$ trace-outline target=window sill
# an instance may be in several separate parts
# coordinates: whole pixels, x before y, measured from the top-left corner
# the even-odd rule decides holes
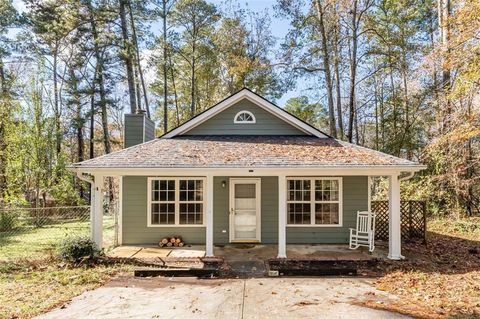
[[[317,224],[287,224],[286,227],[291,227],[295,228],[302,227],[319,227],[323,228],[327,227],[332,228],[339,228],[344,226],[341,224]]]
[[[194,227],[199,228],[206,227],[206,225],[202,224],[168,224],[164,225],[148,224],[147,227],[152,228],[189,228]]]

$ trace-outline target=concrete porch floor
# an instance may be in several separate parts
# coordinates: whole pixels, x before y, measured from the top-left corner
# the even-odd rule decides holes
[[[287,255],[289,259],[343,260],[362,260],[381,259],[386,258],[387,252],[385,248],[378,245],[373,253],[368,252],[367,248],[361,247],[356,250],[350,250],[347,245],[309,244],[299,244],[297,245],[287,245]],[[165,248],[152,245],[144,245],[132,246],[126,245],[117,247],[108,253],[108,257],[119,258],[148,259],[157,258],[166,259],[201,258],[205,257],[205,245],[190,245],[183,247]],[[234,261],[265,260],[277,257],[277,245],[247,244],[232,244],[223,246],[215,246],[214,251],[214,256]]]
[[[300,269],[315,269],[316,265],[310,268],[309,264],[323,265],[323,271],[338,267],[343,268],[346,264],[349,269],[355,264],[386,258],[386,248],[378,247],[373,253],[369,253],[367,249],[362,247],[356,250],[350,250],[347,245],[327,245],[323,244],[295,245],[287,245],[287,259],[276,259],[277,253],[277,245],[232,244],[223,246],[216,246],[214,250],[215,258],[205,258],[205,246],[199,245],[191,245],[179,248],[161,248],[153,245],[135,246],[119,246],[108,253],[109,257],[121,259],[131,259],[147,264],[176,269],[211,269],[209,265],[213,262],[220,266],[213,267],[228,277],[242,277],[246,278],[257,277],[263,277],[269,274],[271,263],[277,261],[277,267],[283,268],[285,260],[289,266],[281,272],[295,268],[295,263],[305,264]],[[145,276],[151,276],[148,272]]]

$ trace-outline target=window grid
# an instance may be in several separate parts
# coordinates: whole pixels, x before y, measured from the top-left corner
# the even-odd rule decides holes
[[[234,118],[234,123],[245,124],[252,124],[256,123],[256,121],[255,116],[251,112],[243,110],[237,113]]]
[[[179,190],[179,224],[203,224],[203,199],[204,181],[201,179],[188,179],[190,180],[181,179],[179,182],[178,192]]]
[[[151,223],[154,224],[171,225],[175,224],[175,196],[176,180],[153,180],[151,183],[152,187],[151,192],[151,203],[149,204],[151,209]]]
[[[342,220],[341,216],[342,212],[341,204],[341,200],[342,187],[341,178],[296,178],[287,178],[287,225],[291,225],[336,226],[341,226]],[[304,190],[305,182],[309,182],[309,198],[298,199],[298,192]],[[294,222],[291,221],[291,210],[293,207],[293,214]],[[295,215],[302,215],[301,219]],[[309,217],[305,216],[309,211]],[[299,182],[301,185],[299,191]],[[320,192],[319,197],[317,192]],[[301,210],[298,213],[297,209]]]
[[[205,190],[205,178],[199,177],[184,177],[180,178],[161,177],[157,178],[148,178],[149,203],[148,204],[148,226],[204,226]],[[156,195],[159,185],[164,182],[169,183],[173,183],[174,196],[173,200],[166,194],[168,201],[161,201],[160,195]],[[170,215],[168,219],[168,223],[159,223],[160,217],[155,217],[158,206],[164,204],[169,205],[168,210],[173,209],[173,218],[173,223]],[[181,222],[181,209],[184,210],[185,222]],[[194,200],[189,200],[189,192],[193,191]],[[180,200],[182,190],[186,197],[184,200]],[[181,189],[180,185],[186,185],[186,189]],[[200,184],[198,190],[195,190],[197,184]],[[167,191],[172,191],[169,187]]]

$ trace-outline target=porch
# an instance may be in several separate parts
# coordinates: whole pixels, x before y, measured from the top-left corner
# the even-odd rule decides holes
[[[257,207],[254,240],[243,240],[243,244],[254,243],[268,248],[269,258],[278,258],[297,257],[297,251],[289,248],[292,244],[346,244],[348,240],[348,229],[355,226],[356,210],[370,210],[371,200],[368,186],[370,179],[369,171],[325,170],[297,170],[290,172],[286,168],[283,174],[270,170],[249,170],[241,169],[216,172],[206,169],[202,172],[170,169],[120,176],[120,193],[121,201],[119,219],[119,244],[143,246],[146,242],[153,244],[166,235],[180,234],[188,244],[202,244],[206,257],[222,256],[223,251],[216,248],[220,245],[227,245],[235,242],[235,234],[232,222],[232,202],[236,201],[234,188],[235,182],[248,183],[256,189],[255,198],[248,198],[250,203],[261,198],[253,207]],[[152,186],[158,179],[167,180],[174,180],[177,186],[181,180],[203,180],[203,222],[199,225],[181,225],[176,214],[174,225],[152,225],[151,202]],[[338,196],[337,205],[338,219],[327,225],[305,224],[292,225],[287,208],[288,182],[293,179],[311,180],[312,184],[318,180],[337,180],[341,192]],[[400,203],[400,174],[397,170],[395,174],[387,175],[390,183],[388,209],[388,259],[401,259]],[[101,211],[103,194],[103,178],[110,175],[94,175],[92,190],[94,194],[92,204],[92,237],[100,247],[102,240],[102,222],[98,215]],[[166,256],[179,250],[160,250]],[[317,250],[313,255],[325,254],[326,250]],[[311,219],[316,218],[312,207]],[[127,231],[135,235],[134,241]],[[128,194],[135,194],[135,197],[128,197]],[[176,206],[177,213],[179,204],[177,200]],[[141,254],[148,252],[140,250]]]
[[[137,246],[119,246],[108,253],[109,257],[116,259],[131,260],[142,264],[161,267],[156,269],[150,268],[137,270],[136,274],[150,276],[169,274],[168,275],[190,274],[189,270],[193,271],[193,274],[202,274],[198,271],[205,270],[205,274],[212,272],[219,276],[230,277],[258,277],[284,275],[357,275],[357,269],[363,265],[373,265],[378,261],[387,258],[388,252],[385,245],[380,245],[372,254],[365,249],[352,250],[348,249],[348,245],[328,245],[324,244],[292,245],[287,245],[286,251],[289,258],[276,258],[278,251],[278,245],[231,244],[233,245],[215,246],[214,251],[215,258],[206,257],[206,245],[190,245],[186,247],[165,248],[151,245]]]

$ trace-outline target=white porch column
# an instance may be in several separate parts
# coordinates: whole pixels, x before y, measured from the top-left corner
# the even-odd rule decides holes
[[[214,180],[212,175],[207,175],[206,186],[206,196],[207,194],[206,203],[206,257],[214,257],[213,238],[213,216],[214,184]]]
[[[104,176],[98,175],[94,175],[94,182],[90,185],[92,185],[91,192],[92,196],[91,201],[91,237],[99,249],[102,249],[103,245],[103,184]]]
[[[123,180],[123,176],[118,176],[119,182],[119,192],[118,205],[117,232],[117,243],[118,245],[122,245],[123,241]]]
[[[278,216],[279,220],[278,229],[278,254],[277,258],[287,258],[286,251],[286,220],[287,216],[286,209],[286,176],[281,174],[278,178]]]
[[[389,176],[389,250],[388,259],[399,260],[404,258],[401,254],[401,224],[400,183],[398,174]]]

